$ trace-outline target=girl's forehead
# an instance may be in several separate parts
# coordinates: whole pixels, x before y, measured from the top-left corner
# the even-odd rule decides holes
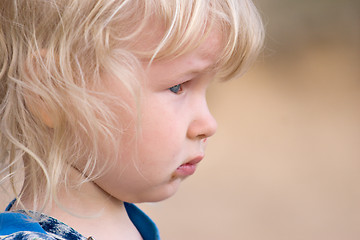
[[[217,55],[221,49],[223,49],[224,41],[226,37],[224,31],[215,24],[210,27],[205,29],[200,26],[190,29],[169,29],[161,20],[154,18],[143,26],[139,35],[132,45],[134,53],[139,55],[141,60],[148,57],[153,57],[152,54],[161,52],[161,58],[171,58],[175,57],[170,53],[175,53],[177,56],[196,51],[205,56],[212,55]],[[159,56],[155,56],[154,60]]]
[[[224,41],[223,40],[223,33],[216,29],[214,29],[209,32],[209,34],[204,40],[202,44],[200,44],[198,48],[194,50],[204,57],[209,58],[215,58],[219,55],[223,48]]]
[[[151,73],[152,76],[156,76],[157,81],[161,81],[161,79],[180,79],[186,76],[191,76],[197,74],[214,71],[216,68],[216,66],[222,47],[221,35],[217,32],[211,32],[198,47],[182,55],[178,56],[174,58],[156,60],[149,66],[147,61],[143,62],[143,67],[146,69],[147,73]]]

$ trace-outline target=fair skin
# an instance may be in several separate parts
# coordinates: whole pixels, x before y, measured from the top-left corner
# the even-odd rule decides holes
[[[92,236],[96,239],[118,239],[120,235],[125,239],[142,239],[127,215],[123,202],[150,202],[163,200],[173,195],[177,190],[182,180],[191,175],[204,156],[206,140],[214,134],[217,127],[217,123],[209,111],[206,100],[206,91],[215,74],[214,68],[220,48],[220,34],[213,32],[197,49],[174,59],[155,61],[148,67],[145,61],[143,65],[147,77],[141,81],[141,99],[140,103],[141,115],[139,135],[134,139],[133,129],[126,133],[120,147],[124,149],[111,167],[99,178],[92,182],[87,182],[75,191],[63,189],[60,193],[62,205],[79,215],[91,216],[98,215],[95,217],[79,218],[66,212],[54,205],[48,214],[60,220],[73,227],[85,236]],[[114,96],[120,96],[124,93],[122,88],[115,79],[106,79],[109,85],[106,89],[107,93]],[[114,108],[114,112],[119,112],[119,118],[128,120],[132,124],[134,120],[129,116],[125,116],[123,111]],[[71,175],[75,179],[79,179],[79,172],[74,169]],[[133,101],[129,100],[129,106],[134,106]]]
[[[188,176],[176,170],[182,165],[203,158],[206,144],[206,139],[214,134],[217,127],[217,123],[209,111],[206,101],[206,91],[214,75],[213,68],[215,63],[220,41],[219,36],[212,34],[198,49],[173,60],[167,60],[155,61],[148,69],[144,63],[147,78],[142,83],[142,90],[140,134],[137,139],[137,143],[126,147],[127,151],[123,153],[115,166],[110,169],[108,173],[96,181],[96,184],[116,198],[131,202],[151,202],[163,200],[173,195],[176,191],[181,181]],[[118,96],[120,90],[116,86],[116,80],[112,86],[111,93]],[[168,89],[182,83],[180,92],[175,93]],[[132,136],[131,134],[124,142],[131,142]],[[122,172],[123,166],[127,166],[126,170]],[[134,159],[134,152],[138,153]]]

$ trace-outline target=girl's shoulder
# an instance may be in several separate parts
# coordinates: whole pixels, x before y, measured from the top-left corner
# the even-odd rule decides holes
[[[23,232],[18,232],[8,235],[0,236],[0,239],[3,240],[35,240],[33,239],[40,240],[56,240],[56,238],[51,237],[46,234],[30,232],[26,231],[21,231]]]
[[[31,216],[27,212],[22,210],[10,211],[14,201],[9,204],[4,213],[0,213],[0,240],[25,240],[29,239],[34,240],[34,239],[47,240],[86,240],[88,239],[69,226],[54,218],[41,213],[30,212]],[[138,230],[144,240],[160,240],[159,232],[155,224],[144,212],[135,205],[130,203],[124,203],[127,212],[130,219]]]
[[[67,225],[51,217],[41,214],[36,217],[40,220],[36,221],[31,217],[24,211],[18,211],[14,212],[6,212],[0,213],[0,240],[25,240],[29,239],[52,240],[85,240],[86,238],[81,235],[73,229]]]

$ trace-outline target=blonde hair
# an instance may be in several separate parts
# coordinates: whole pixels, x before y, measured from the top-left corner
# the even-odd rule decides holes
[[[115,117],[108,107],[109,102],[115,102],[112,97],[104,97],[99,88],[107,80],[101,79],[104,73],[114,76],[135,99],[138,95],[137,91],[140,60],[146,58],[150,62],[169,57],[176,57],[194,49],[207,37],[210,29],[216,27],[222,33],[224,45],[222,53],[219,57],[217,79],[228,79],[237,77],[243,73],[259,52],[263,41],[263,29],[260,18],[251,0],[60,0],[3,0],[0,7],[0,161],[2,172],[14,184],[15,175],[25,171],[25,188],[32,190],[34,203],[45,196],[45,203],[56,197],[57,187],[66,180],[67,168],[81,159],[86,159],[84,169],[88,178],[97,177],[93,174],[99,154],[99,141],[108,142],[117,146],[119,138],[126,127],[114,127]],[[151,49],[140,51],[136,47],[144,38],[145,33],[152,34],[148,29],[153,21],[160,23],[164,33],[158,44]],[[51,118],[52,126],[40,119],[44,110]],[[127,112],[131,108],[117,98],[116,103]],[[14,190],[14,194],[21,200],[21,193]]]

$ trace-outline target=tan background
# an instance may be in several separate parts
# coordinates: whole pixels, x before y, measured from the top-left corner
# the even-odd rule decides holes
[[[209,93],[209,105],[219,124],[218,132],[209,142],[207,155],[195,175],[184,182],[179,192],[172,198],[160,203],[141,205],[157,222],[164,240],[205,240],[209,239],[276,240],[360,240],[360,0],[256,0],[264,19],[267,30],[267,40],[265,52],[251,71],[238,81],[214,85]]]

